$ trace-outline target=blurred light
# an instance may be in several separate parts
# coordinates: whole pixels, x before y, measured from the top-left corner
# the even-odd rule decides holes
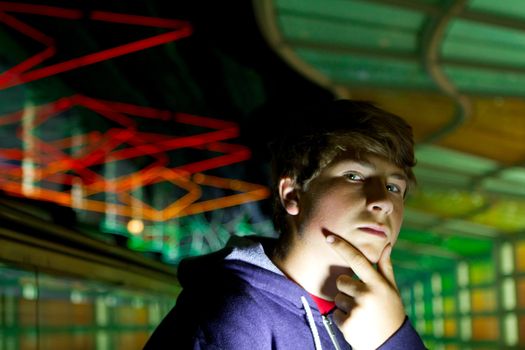
[[[135,308],[139,309],[144,307],[144,300],[140,297],[134,297],[136,298],[132,299],[132,306]]]
[[[157,326],[161,319],[162,318],[160,304],[157,302],[152,302],[149,304],[148,311],[148,321],[150,325]]]
[[[517,316],[514,314],[508,314],[505,316],[503,329],[504,331],[504,336],[505,344],[509,346],[513,346],[517,345],[519,336],[518,332],[518,323]]]
[[[117,305],[117,301],[118,301],[116,297],[111,295],[107,295],[109,296],[106,296],[104,301],[106,306],[111,306],[109,307],[115,306]]]
[[[458,264],[457,271],[457,278],[458,284],[460,287],[464,287],[468,286],[469,280],[469,276],[468,265],[466,262],[462,262]]]
[[[127,227],[128,232],[132,234],[133,235],[138,235],[142,233],[144,229],[144,224],[142,220],[138,219],[133,219],[128,222]]]
[[[516,289],[515,280],[512,278],[506,278],[503,280],[502,287],[502,293],[503,305],[505,310],[511,310],[515,308],[516,306]]]
[[[97,330],[96,335],[96,349],[99,350],[107,350],[111,349],[110,343],[111,339],[108,331],[104,330]]]
[[[468,316],[464,316],[463,318],[462,316],[460,323],[460,327],[461,339],[464,340],[469,340],[471,337],[472,330],[471,329],[471,318]]]
[[[508,241],[501,246],[500,255],[501,272],[505,275],[511,274],[514,270],[514,265],[513,246]]]
[[[105,326],[107,325],[109,320],[109,316],[106,303],[103,297],[97,297],[95,301],[95,317],[96,325],[99,326]]]
[[[72,290],[70,295],[70,299],[73,304],[79,304],[85,301],[86,299],[85,297],[80,291],[76,290]]]
[[[22,294],[25,299],[31,300],[35,300],[37,297],[38,292],[36,287],[34,284],[28,283],[26,284],[24,284],[22,288]]]
[[[444,332],[444,321],[442,317],[438,317],[434,319],[433,326],[434,336],[438,338],[443,336]]]
[[[464,289],[459,291],[459,308],[461,313],[465,314],[469,312],[470,310],[470,291],[466,289]]]

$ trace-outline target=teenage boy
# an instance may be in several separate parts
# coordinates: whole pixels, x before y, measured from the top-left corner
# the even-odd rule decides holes
[[[411,127],[400,118],[365,102],[339,100],[310,111],[311,124],[306,124],[307,116],[272,146],[275,202],[274,221],[280,236],[275,240],[251,237],[237,238],[223,250],[206,256],[185,260],[180,264],[178,276],[183,289],[174,308],[161,323],[146,345],[146,349],[174,348],[181,349],[384,349],[426,349],[408,320],[396,285],[390,255],[401,227],[405,195],[415,180],[412,168],[415,164]]]

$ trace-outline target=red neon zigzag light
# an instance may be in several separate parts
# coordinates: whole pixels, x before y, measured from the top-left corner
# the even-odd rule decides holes
[[[35,107],[35,128],[44,127],[45,121],[60,113],[75,107],[85,107],[125,127],[108,129],[105,134],[94,132],[86,134],[83,145],[74,145],[82,148],[73,155],[67,155],[65,151],[72,146],[72,137],[46,142],[34,136],[31,138],[35,146],[46,152],[31,155],[38,164],[33,181],[73,185],[75,176],[63,173],[73,169],[83,181],[84,189],[82,209],[105,213],[108,203],[87,198],[98,193],[112,191],[122,204],[110,204],[118,215],[130,217],[134,215],[132,206],[142,208],[142,218],[154,221],[163,221],[173,218],[240,204],[266,198],[269,194],[265,187],[236,180],[220,178],[202,174],[201,172],[245,160],[250,157],[250,151],[243,146],[220,142],[226,139],[238,136],[238,127],[233,123],[205,117],[159,110],[127,104],[96,100],[78,94],[44,105]],[[138,187],[162,182],[167,181],[186,190],[187,193],[163,210],[157,210],[131,195],[132,191]],[[130,115],[137,117],[150,118],[208,128],[214,130],[197,135],[178,137],[140,132],[136,130]],[[106,159],[115,160],[131,159],[138,156],[153,157],[157,161],[138,171],[109,181],[87,167],[103,164]],[[173,168],[166,168],[168,160],[166,153],[184,147],[206,150],[225,154],[213,158],[194,162]],[[23,172],[19,166],[3,172],[5,178],[0,178],[0,187],[13,194],[24,195],[21,183]],[[73,207],[71,194],[38,187],[34,192],[33,197]],[[210,186],[233,190],[241,193],[197,203],[201,195],[201,185]],[[0,149],[0,157],[21,162],[26,155],[20,150]],[[21,111],[0,117],[0,126],[21,122]],[[117,151],[118,146],[125,144],[131,147]],[[19,129],[18,136],[23,135]]]
[[[43,50],[6,71],[0,75],[0,90],[47,77],[131,53],[171,42],[190,36],[192,32],[192,27],[188,22],[184,21],[98,11],[93,11],[89,13],[85,13],[79,10],[33,4],[4,2],[0,2],[0,21],[12,28],[40,43],[44,46]],[[93,21],[97,21],[162,28],[171,30],[171,31],[148,38],[101,51],[89,54],[66,61],[38,69],[30,70],[56,54],[55,40],[6,12],[30,14],[62,18],[68,20],[78,20],[87,18]]]

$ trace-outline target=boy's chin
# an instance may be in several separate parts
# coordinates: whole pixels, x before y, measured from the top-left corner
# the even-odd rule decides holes
[[[378,247],[374,245],[366,245],[362,246],[356,245],[356,248],[366,257],[369,262],[373,264],[377,264],[381,256],[383,247]]]

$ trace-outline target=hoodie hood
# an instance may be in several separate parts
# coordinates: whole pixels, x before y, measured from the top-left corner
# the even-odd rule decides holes
[[[179,266],[178,275],[181,286],[186,289],[209,287],[211,283],[220,283],[233,277],[244,281],[265,293],[273,294],[275,301],[282,303],[284,307],[296,313],[303,313],[304,305],[300,298],[307,298],[313,312],[320,315],[315,304],[306,291],[301,287],[286,277],[270,259],[265,252],[271,250],[277,239],[252,236],[239,237],[233,236],[222,250],[206,255],[183,260]],[[195,277],[205,275],[211,277],[212,281]]]

